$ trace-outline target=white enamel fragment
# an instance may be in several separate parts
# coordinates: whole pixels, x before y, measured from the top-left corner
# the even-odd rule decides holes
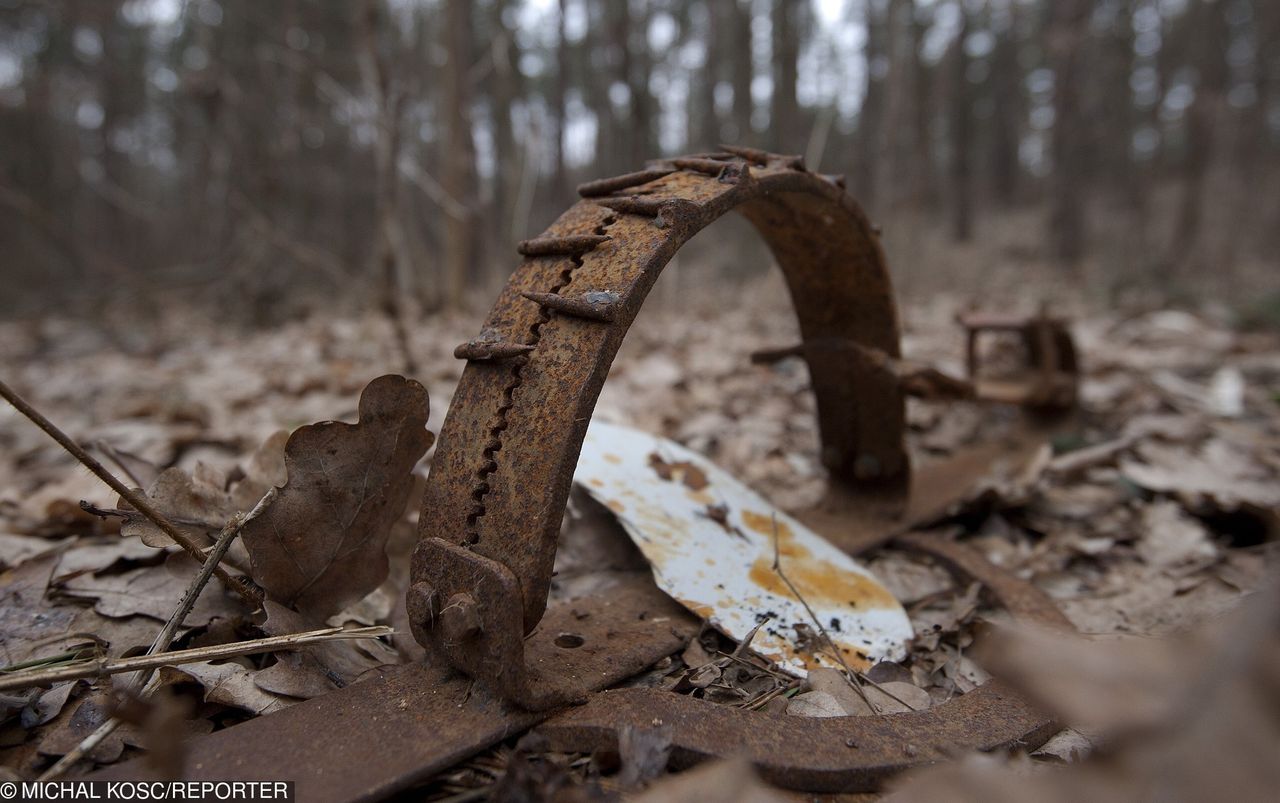
[[[735,641],[744,638],[764,617],[770,619],[755,636],[751,647],[786,671],[803,678],[811,666],[838,667],[811,616],[785,583],[792,582],[853,669],[864,668],[878,661],[904,659],[912,630],[908,617],[896,599],[868,570],[705,458],[667,439],[594,420],[589,427],[574,480],[598,501],[612,510],[652,567],[658,586]],[[777,547],[785,580],[773,567]]]

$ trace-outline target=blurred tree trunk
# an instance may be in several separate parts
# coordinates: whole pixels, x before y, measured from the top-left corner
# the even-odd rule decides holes
[[[557,40],[555,77],[551,87],[549,100],[553,129],[550,135],[552,148],[553,172],[551,184],[552,200],[556,206],[568,202],[568,183],[565,161],[565,145],[567,114],[566,100],[570,77],[570,44],[567,40],[566,28],[567,0],[559,0],[557,8]]]
[[[401,150],[401,119],[404,96],[393,80],[384,50],[379,45],[379,33],[385,24],[380,0],[365,0],[358,14],[357,26],[363,47],[358,57],[365,94],[373,101],[375,137],[374,148],[375,186],[374,238],[372,261],[377,275],[381,273],[384,283],[383,306],[396,327],[408,371],[414,371],[413,361],[407,348],[404,327],[407,319],[416,318],[413,268],[404,231],[400,203],[398,162]]]
[[[652,69],[652,60],[648,40],[651,13],[650,0],[638,0],[638,2],[617,2],[619,26],[616,35],[616,41],[623,49],[622,70],[629,97],[629,151],[628,162],[632,169],[639,169],[646,160],[659,156],[654,129],[656,104],[649,87],[649,80]]]
[[[1250,4],[1256,26],[1253,31],[1253,63],[1249,74],[1254,90],[1254,101],[1244,113],[1240,143],[1235,151],[1234,159],[1237,187],[1257,186],[1274,187],[1277,173],[1277,139],[1273,136],[1269,117],[1278,111],[1273,95],[1280,72],[1280,18],[1280,5],[1270,0],[1253,0]],[[1264,251],[1280,246],[1280,227],[1258,224],[1262,221],[1280,219],[1280,200],[1273,194],[1259,204],[1251,193],[1236,191],[1236,199],[1242,213],[1232,217],[1261,235],[1250,244]],[[1235,258],[1239,248],[1229,256]]]
[[[705,56],[702,68],[696,75],[696,92],[691,93],[690,117],[692,127],[689,145],[691,151],[712,150],[722,141],[720,120],[716,102],[716,89],[719,78],[719,70],[724,58],[723,41],[723,30],[730,22],[725,18],[730,4],[713,0],[702,0],[705,17],[705,26],[702,32]]]
[[[876,144],[880,166],[877,190],[883,198],[884,208],[889,214],[907,210],[915,213],[913,195],[916,157],[912,86],[911,79],[916,56],[912,34],[913,0],[889,0],[885,32],[887,72],[886,76],[884,124]]]
[[[1217,142],[1217,131],[1224,103],[1228,74],[1226,58],[1228,41],[1225,3],[1214,0],[1192,0],[1190,15],[1189,61],[1197,76],[1193,100],[1186,113],[1186,142],[1182,168],[1183,189],[1172,244],[1172,258],[1175,263],[1186,264],[1192,256],[1192,251],[1200,244],[1207,175],[1214,159]]]
[[[476,189],[475,154],[470,111],[470,74],[472,43],[471,4],[465,0],[445,0],[445,24],[442,29],[446,58],[444,81],[445,86],[443,115],[445,128],[442,184],[445,194],[460,204],[462,209],[459,213],[448,215],[445,223],[444,252],[446,290],[445,301],[448,307],[454,309],[461,307],[468,281],[475,271],[475,206]]]
[[[631,161],[633,136],[632,125],[614,98],[613,87],[619,84],[629,88],[630,57],[627,49],[629,22],[628,2],[589,1],[588,6],[590,14],[588,60],[584,73],[597,123],[596,172],[602,175],[613,175],[638,169]]]
[[[750,2],[745,5],[741,0],[711,0],[717,5],[721,6],[729,17],[719,33],[728,40],[722,45],[722,51],[729,53],[733,94],[731,122],[733,129],[731,139],[738,144],[748,145],[756,142],[752,127],[753,105],[751,89],[754,73]]]
[[[772,67],[773,89],[771,94],[769,148],[775,152],[803,153],[805,140],[796,93],[798,74],[799,40],[802,22],[798,18],[805,6],[790,0],[773,0],[771,11],[772,31]]]
[[[1048,59],[1054,78],[1053,106],[1054,116],[1051,138],[1052,171],[1050,181],[1049,242],[1052,256],[1065,265],[1077,268],[1085,252],[1086,226],[1082,183],[1084,130],[1081,121],[1079,96],[1083,63],[1082,51],[1091,3],[1087,0],[1055,0],[1049,7],[1048,38]]]
[[[925,35],[933,23],[934,6],[916,7],[913,1],[913,13],[909,21],[909,28],[912,110],[913,115],[912,138],[914,168],[911,188],[914,201],[922,211],[931,211],[938,207],[933,152],[933,135],[934,105],[930,70],[925,58],[924,49]],[[968,15],[962,1],[959,5],[963,27],[959,35],[962,42],[968,27]],[[965,74],[961,71],[956,74],[963,84]]]
[[[970,16],[962,0],[957,1],[960,24],[956,39],[952,47],[949,70],[951,74],[950,110],[951,158],[951,235],[956,242],[967,242],[973,238],[973,199],[971,173],[972,94],[968,78],[969,62],[966,44],[970,29]]]
[[[506,243],[515,229],[515,205],[528,151],[516,142],[511,115],[512,109],[522,90],[520,76],[517,70],[520,54],[515,32],[508,27],[506,13],[516,7],[511,0],[495,0],[490,7],[489,31],[491,38],[489,44],[491,67],[488,73],[487,90],[495,151],[495,161],[493,178],[492,209],[486,228],[492,236],[485,240]]]
[[[992,193],[996,202],[1003,207],[1012,206],[1018,193],[1019,165],[1019,146],[1024,109],[1023,98],[1023,75],[1019,62],[1017,4],[1010,4],[1004,27],[994,32],[995,40],[991,58],[991,94],[993,107],[990,125],[990,161]]]
[[[884,15],[877,11],[874,3],[868,2],[864,5],[864,23],[867,33],[866,46],[864,50],[866,83],[863,102],[858,114],[856,142],[857,150],[853,190],[868,210],[875,209],[880,199],[879,186],[881,155],[880,146],[884,112],[888,59],[886,43],[888,28]]]

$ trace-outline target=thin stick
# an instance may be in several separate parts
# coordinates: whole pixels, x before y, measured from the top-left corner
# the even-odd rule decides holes
[[[109,736],[113,733],[120,723],[119,719],[113,716],[105,721],[74,748],[66,754],[36,779],[40,782],[51,780],[60,776],[86,756]],[[152,678],[141,691],[140,696],[145,697],[151,694],[160,684],[160,675]]]
[[[179,603],[143,658],[154,658],[168,649],[180,627],[235,538],[247,523],[257,517],[278,496],[278,490],[274,487],[265,494],[248,514],[233,516],[222,529],[214,546],[204,559],[200,570],[190,583]],[[40,780],[49,780],[64,773],[112,733],[119,724],[119,719],[111,716],[42,775]],[[128,687],[144,698],[158,686],[158,679],[152,677],[152,669],[145,668],[129,682]]]
[[[0,691],[43,685],[82,678],[99,677],[166,666],[173,666],[295,648],[323,642],[348,639],[369,639],[392,635],[395,631],[391,627],[379,625],[348,629],[334,627],[218,645],[117,659],[102,659],[49,669],[29,670],[0,677]]]
[[[850,679],[850,684],[874,711],[874,707],[860,686],[851,679],[857,676],[846,662],[840,650],[804,597],[786,575],[782,569],[780,559],[779,537],[776,519],[776,513],[772,517],[774,556],[772,569],[783,581],[791,592],[802,605],[821,634],[826,640],[836,658],[844,669]]]
[[[102,440],[95,441],[95,446],[109,459],[138,487],[142,487],[144,484],[126,463],[122,455],[108,443]]]
[[[205,555],[197,544],[173,525],[142,495],[131,489],[114,476],[100,463],[2,381],[0,381],[0,395],[16,409],[34,423],[134,508],[147,518],[199,562],[205,562]],[[234,591],[255,608],[262,604],[261,596],[234,578],[219,566],[213,570],[227,587]]]
[[[194,606],[200,594],[215,570],[244,526],[260,515],[278,496],[278,488],[272,487],[247,514],[234,516],[223,528],[196,576],[189,585],[178,605],[148,650],[148,655],[164,652],[171,646],[177,631]],[[148,678],[140,675],[132,684],[136,687],[142,687]]]
[[[842,653],[820,620],[796,587],[783,572],[780,561],[779,539],[775,513],[772,518],[773,524],[774,560],[772,568],[784,582],[792,593],[801,603],[846,673],[852,687],[875,713],[882,713],[878,708],[867,696],[860,684],[866,682],[882,693],[913,711],[918,709],[886,690],[877,683],[854,671],[846,662]]]

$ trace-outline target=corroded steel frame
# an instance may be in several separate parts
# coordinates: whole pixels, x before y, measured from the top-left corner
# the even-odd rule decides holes
[[[419,543],[413,559],[410,610],[415,635],[433,655],[530,707],[548,707],[565,701],[524,666],[520,639],[536,625],[545,609],[560,524],[586,428],[613,359],[629,327],[664,266],[693,235],[733,209],[752,222],[782,267],[805,342],[854,344],[898,358],[899,324],[889,276],[876,232],[840,180],[807,172],[798,158],[727,146],[723,152],[672,160],[642,172],[582,185],[583,197],[539,237],[519,244],[525,259],[511,277],[476,338],[455,351],[468,362],[444,423],[423,501]],[[881,499],[904,497],[910,473],[904,441],[904,401],[897,378],[864,361],[849,361],[840,349],[813,349],[806,355],[817,405],[823,460],[835,485],[870,492]]]

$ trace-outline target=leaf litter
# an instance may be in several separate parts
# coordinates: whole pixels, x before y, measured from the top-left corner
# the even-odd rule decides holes
[[[1041,455],[950,512],[949,525],[991,560],[1049,592],[1084,633],[1166,635],[1227,613],[1264,581],[1274,542],[1280,430],[1272,389],[1280,376],[1280,345],[1272,338],[1239,335],[1213,319],[1187,313],[1082,315],[1075,328],[1086,360],[1080,412]],[[193,324],[156,328],[166,358],[91,350],[44,352],[20,330],[0,339],[5,375],[86,443],[104,441],[103,458],[114,452],[150,491],[166,468],[180,470],[209,502],[207,515],[175,518],[208,539],[231,513],[253,504],[252,483],[282,484],[269,459],[255,469],[255,452],[274,434],[316,420],[357,415],[356,393],[370,376],[397,368],[397,350],[384,320],[309,320],[247,337]],[[804,362],[790,358],[767,368],[748,364],[749,353],[797,337],[775,285],[745,289],[741,304],[655,313],[628,338],[599,405],[601,416],[672,440],[705,456],[783,510],[800,510],[821,495],[822,480]],[[119,503],[23,421],[0,415],[0,587],[6,616],[0,635],[5,665],[144,648],[167,611],[112,611],[104,588],[158,572],[192,573],[161,547],[154,563],[133,546],[140,538],[78,508],[82,498],[103,509]],[[868,667],[866,692],[882,705],[935,703],[982,683],[987,671],[1014,671],[979,650],[991,623],[1003,619],[975,588],[959,586],[928,559],[884,547],[860,558],[904,605],[915,633],[906,656]],[[814,669],[806,680],[789,677],[732,639],[712,630],[632,681],[720,702],[782,712],[819,702],[812,710],[854,713],[867,704],[836,669]],[[260,693],[283,705],[356,679],[368,665],[405,659],[413,652],[373,641],[346,664],[317,648],[216,664],[248,684],[166,670],[165,686],[195,702],[193,721],[222,728],[265,708]],[[1066,730],[1032,757],[987,756],[951,767],[960,778],[924,788],[927,799],[997,799],[999,789],[1019,790],[1011,799],[1050,799],[1044,786],[1026,786],[1027,772],[1075,770],[1071,763],[1100,750],[1139,779],[1147,756],[1172,747],[1164,737],[1114,722]],[[502,778],[618,790],[619,766],[606,756],[559,755],[507,744],[464,763],[421,790],[428,796],[492,785]],[[557,562],[556,595],[607,587],[608,575],[649,570],[608,514],[575,493]],[[110,683],[73,682],[4,704],[0,762],[24,775],[39,771],[51,758],[38,747]],[[910,401],[910,448],[918,466],[1009,435],[1019,418],[1003,408]],[[1237,705],[1207,704],[1200,718],[1164,719],[1163,736],[1185,738],[1214,761],[1276,741],[1263,721],[1238,716]],[[190,620],[180,645],[225,643],[299,625],[280,613],[301,614],[273,598],[265,620],[228,596],[229,611]],[[430,319],[412,335],[430,394],[446,407],[460,368],[447,352],[476,326],[467,319]],[[961,358],[950,306],[910,307],[905,347],[910,359],[954,370]],[[397,570],[411,545],[417,512],[411,504],[390,528],[391,573],[364,595],[398,601],[405,585]],[[1083,690],[1130,658],[1100,662],[1098,672],[1075,672],[1080,656],[1066,653],[1027,671],[1026,688],[1067,668]],[[1201,698],[1159,680],[1155,671],[1130,673],[1134,696]],[[356,603],[328,619],[394,621],[395,605]],[[142,740],[126,726],[118,755],[129,756]],[[1218,656],[1231,645],[1220,641],[1182,647]],[[1205,717],[1240,726],[1224,740]],[[703,519],[716,525],[715,505],[702,508]],[[230,565],[252,571],[247,552]],[[283,468],[283,435],[273,448]],[[1108,728],[1127,734],[1117,748]],[[115,742],[94,757],[113,757]],[[215,583],[204,594],[227,596]]]

